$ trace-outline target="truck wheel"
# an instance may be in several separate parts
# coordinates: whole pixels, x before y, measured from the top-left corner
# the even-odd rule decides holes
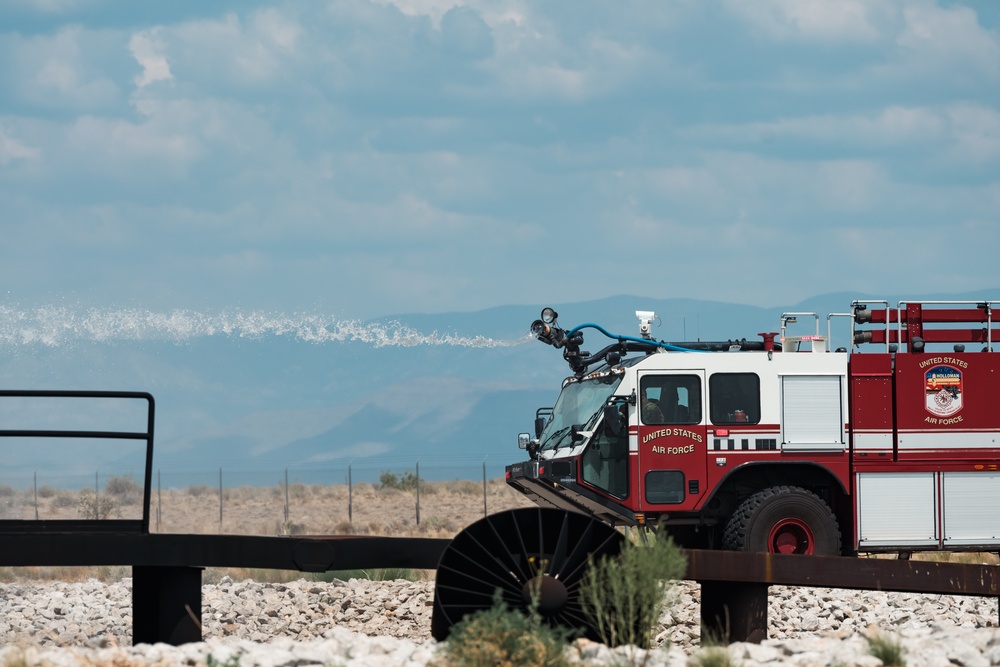
[[[841,540],[838,522],[828,505],[815,494],[801,487],[779,486],[765,489],[754,494],[745,500],[737,509],[726,526],[723,540],[725,548],[732,550],[788,554],[839,555],[841,550]]]

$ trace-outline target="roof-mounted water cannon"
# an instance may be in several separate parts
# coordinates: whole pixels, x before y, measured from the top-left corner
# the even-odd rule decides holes
[[[559,328],[556,322],[558,314],[555,310],[550,307],[546,307],[541,312],[540,319],[534,321],[531,326],[531,333],[539,340],[560,349],[566,342],[566,333],[563,329]]]
[[[639,320],[639,331],[641,336],[645,339],[652,339],[650,331],[652,322],[656,317],[654,311],[635,311],[636,316]]]

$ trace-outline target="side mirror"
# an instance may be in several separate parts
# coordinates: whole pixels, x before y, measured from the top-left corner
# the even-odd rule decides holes
[[[527,449],[531,439],[530,433],[518,433],[518,447],[521,449]]]
[[[535,432],[535,437],[540,437],[543,430],[545,426],[547,421],[545,417],[536,417],[534,424]],[[524,433],[520,435],[525,435]]]
[[[609,437],[617,437],[622,434],[625,425],[623,416],[621,412],[621,404],[617,403],[605,405],[603,412],[603,424],[604,434]]]

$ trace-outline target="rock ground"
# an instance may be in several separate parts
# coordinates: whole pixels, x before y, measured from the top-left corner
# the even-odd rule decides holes
[[[94,580],[78,583],[47,582],[0,584],[0,665],[206,665],[297,667],[308,665],[425,665],[439,659],[438,644],[429,636],[434,584],[429,581],[373,581],[361,579],[328,582],[296,581],[279,584],[223,579],[203,587],[203,642],[177,647],[162,645],[131,646],[131,579],[107,584]],[[907,666],[1000,665],[997,600],[988,598],[772,587],[769,604],[769,639],[758,645],[737,643],[726,650],[740,665],[854,665],[874,667],[882,662],[870,655],[867,637],[879,635],[902,644]],[[664,612],[656,633],[657,648],[646,655],[580,640],[570,650],[575,660],[596,665],[638,664],[679,666],[696,663],[701,651],[697,584],[683,582],[677,586],[677,603]]]

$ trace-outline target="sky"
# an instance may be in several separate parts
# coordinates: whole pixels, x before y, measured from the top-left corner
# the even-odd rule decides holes
[[[623,294],[717,300],[771,307],[830,292],[935,293],[995,288],[1000,221],[1000,3],[933,0],[550,0],[336,0],[315,2],[72,0],[5,0],[0,6],[0,301],[25,307],[72,304],[84,308],[318,311],[356,318],[478,310],[506,304],[560,304]]]

